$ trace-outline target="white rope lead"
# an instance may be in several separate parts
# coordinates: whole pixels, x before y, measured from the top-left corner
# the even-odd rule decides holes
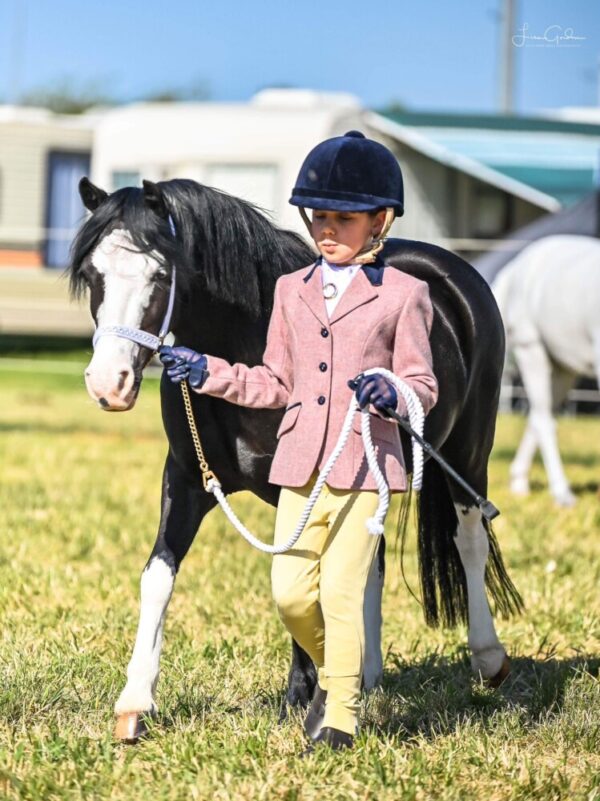
[[[355,412],[360,408],[355,396],[352,395],[343,425],[335,447],[317,478],[295,530],[286,543],[277,546],[265,543],[253,535],[241,522],[229,504],[220,484],[216,478],[211,478],[206,485],[207,491],[212,492],[229,520],[250,545],[263,552],[271,554],[282,554],[292,549],[300,537],[330,472],[346,444],[351,431]],[[378,464],[370,430],[370,414],[366,408],[361,413],[362,427],[362,436],[368,465],[377,486],[379,497],[379,502],[376,514],[365,522],[370,535],[383,535],[385,518],[389,507],[389,488]],[[364,375],[379,373],[392,382],[405,401],[411,427],[420,435],[423,436],[425,414],[418,397],[412,388],[387,369],[375,368],[364,371]],[[413,488],[419,490],[422,484],[423,466],[423,449],[413,438]]]

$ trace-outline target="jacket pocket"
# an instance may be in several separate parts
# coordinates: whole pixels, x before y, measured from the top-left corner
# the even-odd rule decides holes
[[[383,440],[392,443],[397,443],[399,439],[398,425],[392,421],[387,421],[376,415],[369,413],[369,419],[371,430],[371,435],[373,440]],[[362,431],[362,414],[356,414],[353,424],[354,433],[361,435]]]
[[[296,402],[286,408],[281,422],[276,435],[277,439],[278,439],[284,434],[290,431],[295,425],[302,406],[302,402]]]

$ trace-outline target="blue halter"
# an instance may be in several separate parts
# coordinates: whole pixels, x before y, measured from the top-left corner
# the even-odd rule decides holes
[[[134,342],[141,346],[157,351],[162,344],[165,337],[169,331],[175,298],[176,286],[176,266],[172,265],[172,277],[168,303],[164,319],[157,336],[145,331],[127,326],[113,325],[100,327],[95,330],[92,342],[94,348],[101,337],[107,335],[119,336]],[[173,237],[176,237],[176,228],[172,217],[169,213],[168,220],[170,229]]]

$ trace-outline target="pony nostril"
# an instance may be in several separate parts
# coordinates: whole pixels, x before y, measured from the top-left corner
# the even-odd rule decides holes
[[[118,387],[119,391],[122,390],[125,385],[125,383],[131,374],[131,370],[121,370],[119,373],[119,378]]]
[[[104,397],[100,397],[98,402],[103,408],[107,408],[109,407],[109,403]]]

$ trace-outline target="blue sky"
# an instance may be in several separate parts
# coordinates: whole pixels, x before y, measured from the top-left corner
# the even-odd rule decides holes
[[[498,17],[501,0],[381,0],[372,3],[355,0],[259,0],[244,2],[240,0],[101,0],[0,0],[0,100],[12,100],[17,89],[24,91],[69,80],[77,87],[91,83],[118,99],[128,100],[162,89],[204,83],[213,100],[245,101],[265,85],[280,84],[351,92],[372,108],[397,100],[416,110],[495,111],[498,99]],[[549,26],[573,29],[573,35],[585,37],[574,47],[516,47],[515,105],[522,114],[549,107],[597,104],[600,45],[600,3],[595,0],[517,0],[518,13],[515,34],[526,23],[531,34],[543,36]]]

